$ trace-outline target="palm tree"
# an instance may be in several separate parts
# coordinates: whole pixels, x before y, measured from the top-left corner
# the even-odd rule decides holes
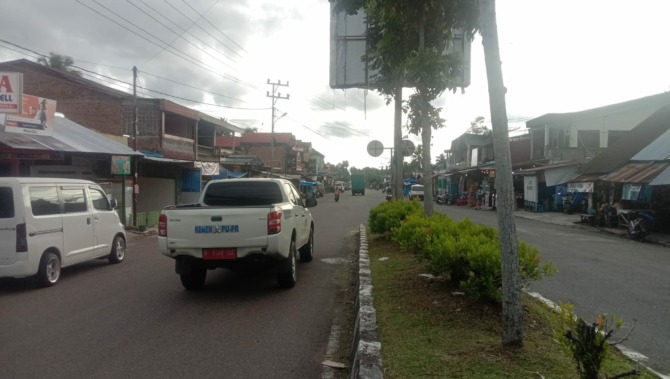
[[[79,77],[83,74],[79,71],[70,68],[74,65],[74,61],[71,57],[50,52],[49,58],[43,57],[38,58],[37,62],[47,67]]]

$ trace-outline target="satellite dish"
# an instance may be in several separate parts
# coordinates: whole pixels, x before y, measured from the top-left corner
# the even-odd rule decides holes
[[[383,152],[384,148],[383,144],[381,142],[377,140],[373,140],[368,143],[367,148],[369,155],[376,157],[380,156]]]
[[[408,157],[412,155],[415,149],[415,146],[413,142],[409,140],[402,140],[401,143],[401,147],[402,153],[404,157]]]

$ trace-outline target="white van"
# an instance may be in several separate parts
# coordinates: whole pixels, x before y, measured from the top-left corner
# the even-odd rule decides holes
[[[19,278],[35,276],[41,285],[48,286],[54,285],[60,277],[61,268],[92,259],[107,257],[111,263],[120,263],[124,258],[126,247],[126,237],[125,230],[115,210],[117,200],[109,199],[101,187],[93,182],[85,180],[52,178],[0,177],[0,277],[12,277]]]

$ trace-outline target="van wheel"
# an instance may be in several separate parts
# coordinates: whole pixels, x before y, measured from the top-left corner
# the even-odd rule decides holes
[[[206,278],[207,272],[206,268],[196,265],[192,265],[186,273],[180,274],[181,283],[185,289],[190,291],[194,290],[198,290],[203,288]]]
[[[311,228],[309,237],[308,241],[304,246],[300,248],[300,261],[303,262],[308,262],[312,261],[313,257],[314,243],[314,238],[313,236],[314,232],[313,228]]]
[[[116,236],[113,241],[112,245],[112,249],[108,259],[110,263],[118,263],[122,262],[125,256],[126,244],[124,239],[120,236]]]
[[[41,286],[47,287],[55,285],[59,278],[61,273],[61,263],[59,257],[55,254],[51,252],[46,252],[41,258],[37,277],[38,281]]]
[[[296,248],[294,240],[291,240],[289,256],[284,262],[283,261],[280,265],[279,271],[277,273],[277,280],[280,287],[285,288],[290,288],[294,287],[297,281],[297,267]]]

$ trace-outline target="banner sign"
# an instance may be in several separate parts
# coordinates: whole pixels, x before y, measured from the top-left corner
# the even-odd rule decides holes
[[[117,156],[115,155],[111,157],[111,173],[119,175],[131,175],[131,164],[129,156]]]
[[[22,99],[22,110],[21,114],[13,115],[6,115],[4,121],[0,118],[0,124],[5,125],[5,132],[23,134],[52,136],[55,125],[56,101],[30,95],[23,94]]]
[[[538,180],[536,176],[524,176],[524,200],[534,202],[538,202]]]
[[[578,192],[589,193],[593,193],[594,186],[594,182],[581,182],[577,183],[568,183],[567,186],[567,190],[569,193]]]
[[[23,77],[23,73],[11,72],[0,72],[0,113],[20,114],[22,109]]]

